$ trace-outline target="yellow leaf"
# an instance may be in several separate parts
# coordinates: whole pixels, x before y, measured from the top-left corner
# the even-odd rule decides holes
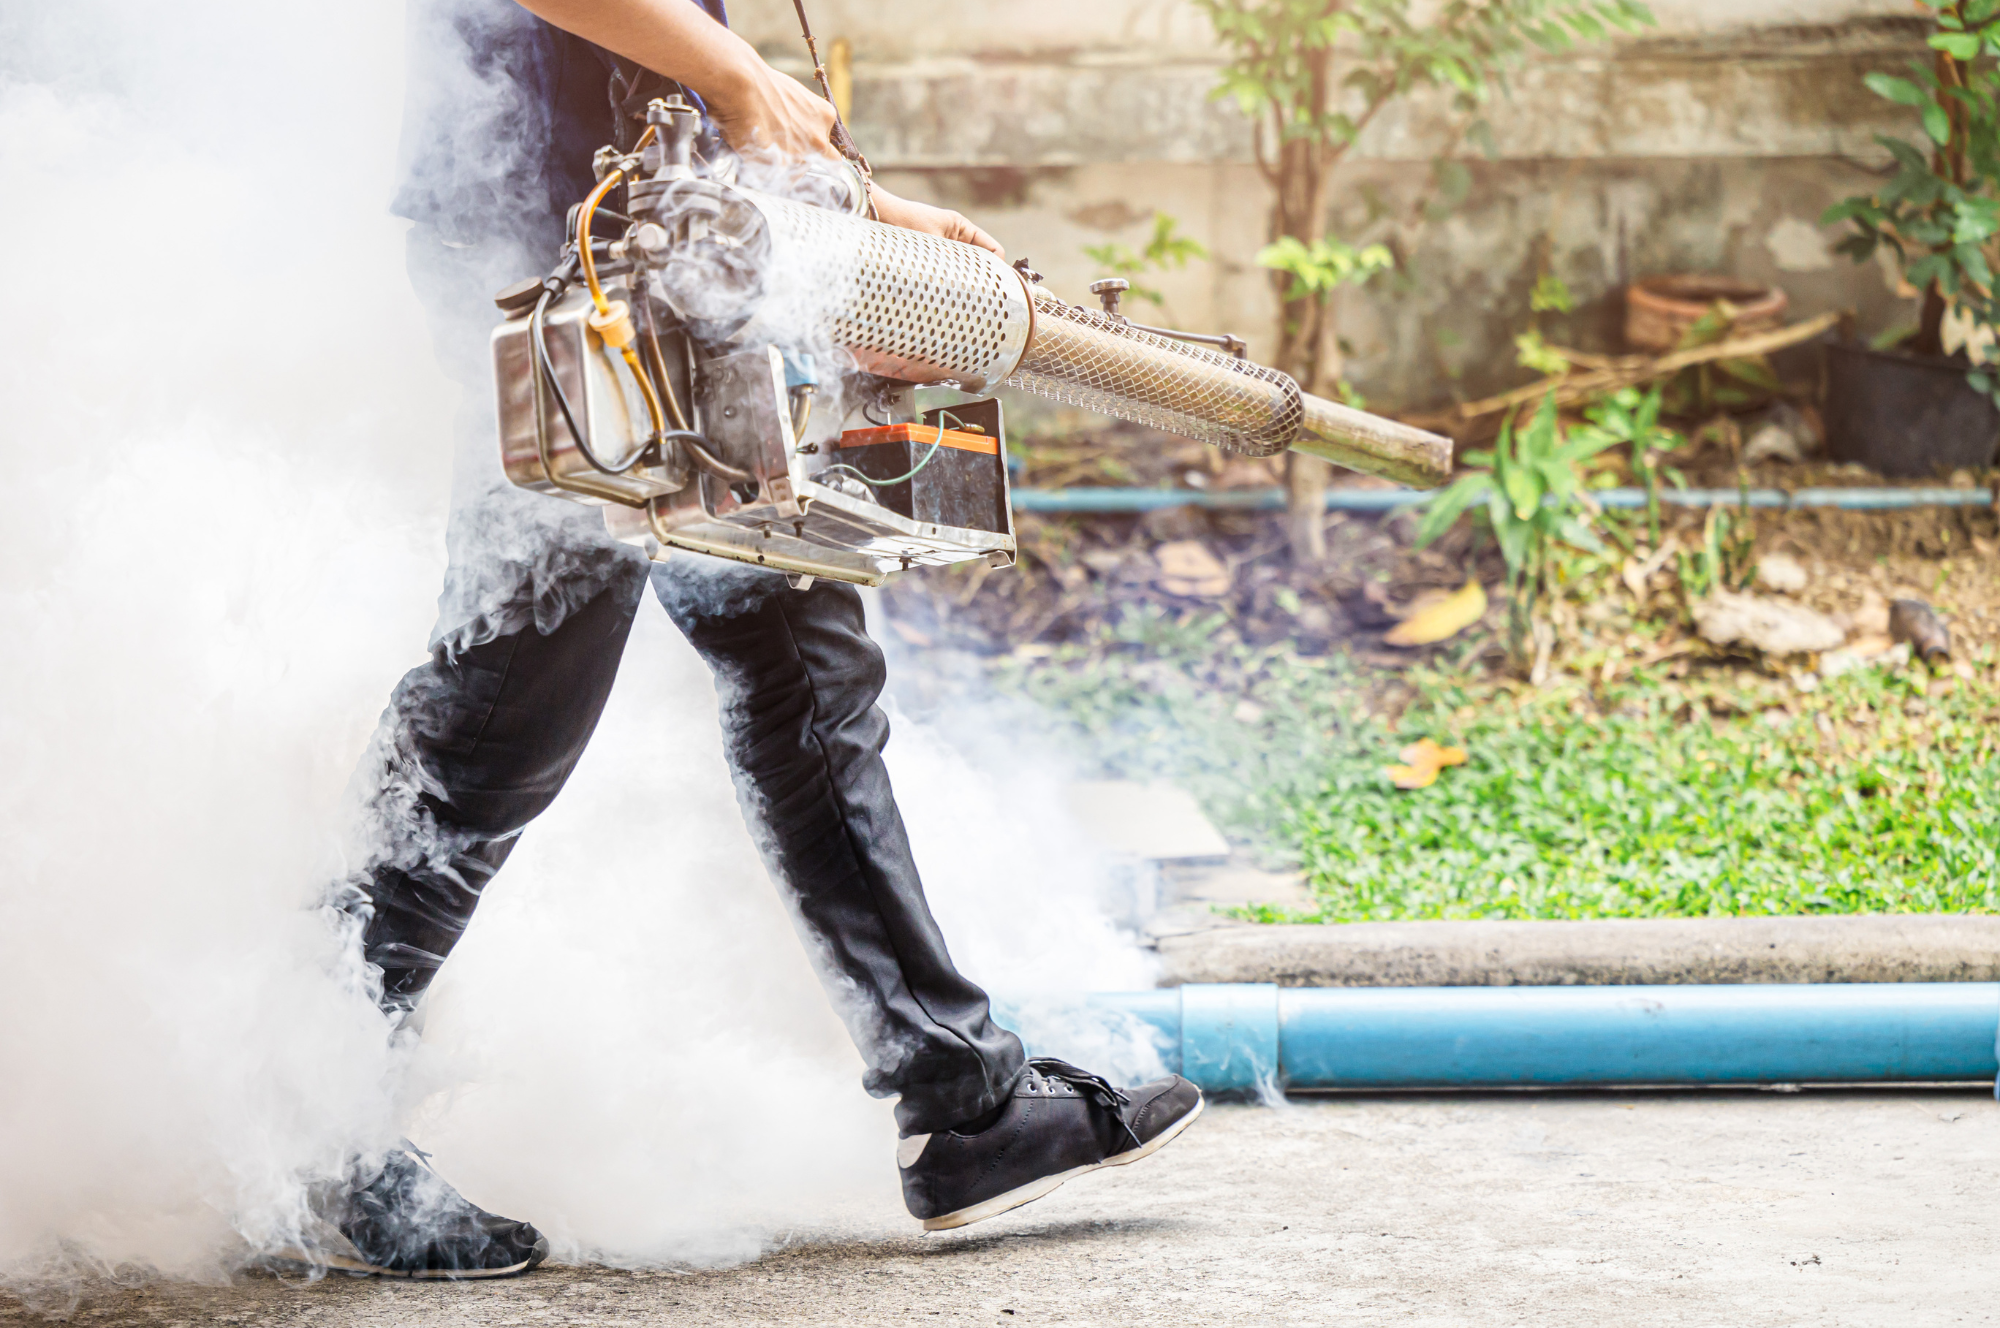
[[[1443,747],[1430,738],[1424,738],[1400,751],[1399,758],[1407,764],[1385,767],[1385,772],[1399,789],[1413,790],[1429,787],[1435,782],[1442,767],[1466,764],[1468,754],[1460,747]]]
[[[1384,643],[1393,646],[1422,646],[1446,640],[1479,620],[1485,612],[1488,604],[1486,593],[1476,578],[1470,578],[1460,590],[1413,613],[1383,636]]]
[[[1412,765],[1430,764],[1440,768],[1465,764],[1468,759],[1467,753],[1460,747],[1442,747],[1427,736],[1399,752],[1399,759]]]
[[[1385,767],[1385,772],[1399,789],[1413,790],[1428,787],[1436,781],[1439,771],[1439,766],[1426,764],[1421,766],[1395,765]]]

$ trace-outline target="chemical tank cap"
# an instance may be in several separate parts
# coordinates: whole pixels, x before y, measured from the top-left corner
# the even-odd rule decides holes
[[[1120,315],[1120,302],[1122,294],[1130,289],[1130,283],[1125,278],[1109,277],[1092,282],[1088,288],[1091,293],[1098,296],[1104,312],[1114,318]]]
[[[543,281],[539,278],[530,278],[511,284],[495,294],[493,298],[495,304],[510,317],[518,316],[531,310],[539,300],[543,291]]]

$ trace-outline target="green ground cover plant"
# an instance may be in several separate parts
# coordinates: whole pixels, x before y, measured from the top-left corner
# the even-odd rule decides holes
[[[2000,906],[2000,777],[1992,769],[1994,687],[1959,685],[1929,696],[1921,674],[1870,670],[1834,680],[1784,706],[1717,718],[1643,675],[1596,698],[1579,685],[1519,696],[1472,697],[1467,688],[1432,682],[1392,734],[1363,726],[1325,767],[1318,788],[1288,796],[1284,832],[1320,896],[1324,920],[1411,918],[1555,918],[1992,910]],[[1400,793],[1381,774],[1382,750],[1401,737],[1455,741],[1470,758],[1426,789]]]
[[[1931,677],[1921,668],[1871,667],[1821,682],[1814,690],[1719,663],[1677,679],[1668,664],[1639,670],[1604,687],[1570,674],[1536,690],[1455,665],[1447,656],[1401,680],[1415,695],[1388,715],[1344,656],[1302,657],[1287,649],[1215,642],[1222,618],[1133,612],[1104,640],[1002,665],[1000,682],[1058,712],[1114,774],[1176,778],[1196,793],[1234,836],[1270,858],[1302,866],[1321,903],[1316,914],[1243,913],[1257,921],[1346,921],[1446,918],[1566,918],[2000,910],[2000,774],[1991,766],[2000,698],[1991,659],[1977,660],[1968,677]],[[1424,737],[1466,749],[1469,759],[1423,790],[1397,790],[1385,772],[1403,746]]]

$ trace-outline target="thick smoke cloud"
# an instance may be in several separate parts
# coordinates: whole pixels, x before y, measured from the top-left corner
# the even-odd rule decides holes
[[[431,995],[423,1041],[392,1039],[370,1001],[352,937],[316,902],[350,863],[344,789],[395,678],[422,655],[435,615],[459,414],[481,411],[442,370],[404,268],[404,224],[389,216],[404,64],[402,6],[377,0],[334,6],[87,0],[12,8],[0,21],[0,242],[11,257],[0,361],[7,484],[0,491],[0,828],[0,1282],[59,1310],[91,1273],[213,1277],[296,1231],[311,1183],[408,1131],[475,1201],[543,1224],[564,1258],[703,1262],[753,1256],[775,1233],[898,1213],[888,1106],[860,1094],[858,1065],[742,827],[720,753],[711,683],[692,653],[648,605],[598,740],[557,808],[530,831]],[[1054,774],[1011,768],[1011,745],[976,752],[905,723],[890,754],[938,912],[973,975],[1003,991],[1136,984],[1147,969],[1097,903],[1105,875],[1061,825]],[[1055,1028],[1049,1049],[1149,1069],[1143,1049]],[[484,536],[531,543],[541,511],[507,505]]]
[[[0,493],[0,664],[9,700],[0,717],[4,876],[0,883],[0,1133],[0,1268],[13,1281],[130,1264],[190,1275],[217,1271],[230,1256],[230,1221],[258,1240],[280,1241],[299,1218],[300,1183],[394,1130],[396,1064],[341,934],[307,906],[336,862],[333,809],[389,678],[426,631],[449,458],[431,445],[450,419],[400,267],[400,236],[372,201],[386,190],[397,85],[373,46],[396,21],[385,5],[312,26],[249,3],[203,10],[135,4],[14,8],[0,34],[0,237],[11,257],[0,375],[10,407],[1,437],[9,480]]]

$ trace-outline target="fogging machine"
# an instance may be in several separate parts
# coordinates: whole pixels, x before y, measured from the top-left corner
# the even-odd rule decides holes
[[[1258,458],[1293,449],[1422,488],[1440,484],[1450,471],[1450,440],[1307,394],[1287,374],[1119,315],[1114,297],[1094,311],[1059,300],[1023,262],[1011,267],[985,249],[871,221],[861,172],[832,159],[749,186],[735,157],[704,161],[696,151],[701,114],[679,96],[654,101],[633,151],[599,150],[596,188],[573,212],[561,264],[550,277],[518,283],[495,298],[506,316],[493,335],[503,468],[514,485],[604,507],[609,530],[660,559],[677,549],[776,568],[803,586],[816,576],[873,586],[901,568],[979,559],[1010,566],[1015,556],[1001,401],[981,394],[1001,384]],[[923,410],[915,392],[943,386],[974,398]],[[611,214],[604,200],[623,183],[626,211]],[[614,239],[596,235],[605,218],[621,229]]]

